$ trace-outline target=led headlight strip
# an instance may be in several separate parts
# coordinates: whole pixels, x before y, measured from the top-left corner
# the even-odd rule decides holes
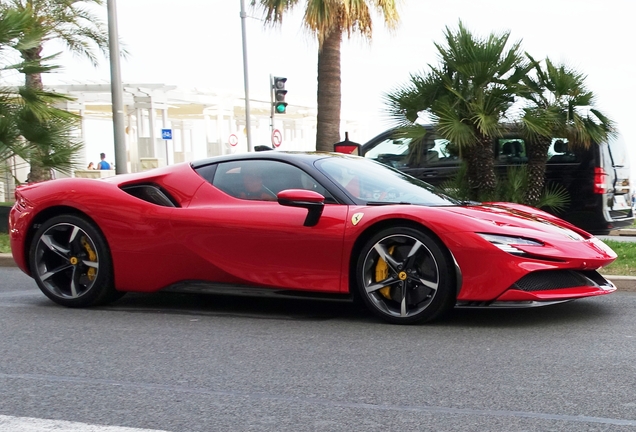
[[[535,246],[544,246],[541,242],[534,240],[518,237],[491,234],[477,233],[478,235],[503,251],[515,255],[525,255],[525,252],[515,247],[516,246],[524,245]]]

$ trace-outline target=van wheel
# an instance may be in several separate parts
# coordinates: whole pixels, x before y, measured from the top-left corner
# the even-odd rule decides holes
[[[356,270],[358,294],[369,310],[384,320],[396,324],[409,324],[433,320],[452,308],[455,302],[454,278],[450,263],[442,249],[436,241],[422,231],[407,227],[393,227],[379,232],[365,244],[358,259]]]
[[[29,253],[31,273],[42,292],[54,302],[69,307],[86,307],[108,303],[122,297],[124,293],[115,290],[111,257],[108,247],[101,233],[89,222],[83,218],[73,215],[62,215],[50,219],[39,227],[34,237]]]

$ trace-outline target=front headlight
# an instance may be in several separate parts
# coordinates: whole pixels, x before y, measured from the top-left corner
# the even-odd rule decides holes
[[[524,245],[529,246],[543,246],[543,243],[535,240],[525,238],[491,234],[477,233],[478,235],[503,251],[515,255],[525,255],[525,252],[513,246],[520,246]]]

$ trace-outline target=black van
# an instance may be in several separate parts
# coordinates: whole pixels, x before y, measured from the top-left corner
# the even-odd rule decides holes
[[[589,149],[569,148],[567,139],[554,138],[548,152],[548,159],[546,171],[546,183],[561,184],[570,193],[570,206],[556,215],[591,233],[602,234],[612,229],[632,225],[634,221],[630,190],[630,166],[625,142],[619,137],[597,145],[592,145]],[[415,146],[410,146],[410,139],[394,137],[394,129],[383,132],[360,147],[360,155],[384,163],[436,186],[453,177],[461,163],[458,148],[447,140],[436,137],[431,126],[424,126],[430,131],[423,142]],[[512,133],[493,141],[496,169],[502,173],[508,166],[527,162],[527,158],[524,139]]]

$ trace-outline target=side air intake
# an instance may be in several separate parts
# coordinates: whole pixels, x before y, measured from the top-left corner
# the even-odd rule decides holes
[[[138,184],[134,185],[128,185],[120,188],[125,192],[135,197],[156,205],[168,207],[179,207],[178,203],[165,191],[157,185],[151,184]]]

